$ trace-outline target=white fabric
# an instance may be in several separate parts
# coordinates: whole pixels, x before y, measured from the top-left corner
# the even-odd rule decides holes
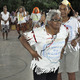
[[[2,18],[4,20],[8,20],[10,14],[8,11],[6,14],[3,12],[1,12]],[[5,24],[5,22],[1,20],[1,25],[8,25],[9,25],[9,21],[6,22],[8,23]]]
[[[14,16],[10,16],[11,20],[11,22],[15,23],[14,22],[16,21],[16,17]]]
[[[74,50],[75,51],[79,50],[79,44],[78,42],[75,48],[73,48],[72,44],[71,46],[71,41],[76,38],[78,32],[78,28],[80,28],[80,24],[78,20],[74,17],[71,17],[66,23],[62,23],[67,26],[65,27],[68,27],[69,31],[69,35],[68,46],[71,52]]]
[[[34,14],[36,13],[32,13],[30,17],[32,20],[32,21],[36,23],[37,22],[41,19],[41,14],[40,13]]]
[[[18,12],[17,14],[18,24],[26,23],[25,17],[23,15],[23,11],[22,13]],[[25,14],[26,16],[26,11]]]
[[[68,34],[68,30],[62,25],[60,29],[60,31],[56,36],[55,34],[53,38],[52,35],[51,35],[47,33],[45,28],[43,27],[35,28],[34,31],[35,36],[37,41],[37,43],[36,43],[34,38],[33,35],[32,31],[30,32],[26,32],[25,31],[24,36],[28,41],[29,39],[28,43],[29,41],[30,45],[34,45],[35,47],[35,51],[36,49],[37,53],[43,58],[38,60],[40,61],[34,60],[36,59],[32,60],[31,65],[32,71],[36,66],[35,72],[38,74],[46,73],[51,72],[55,71],[53,72],[55,72],[59,66],[60,54],[63,47],[65,43],[65,39],[67,38]],[[41,54],[41,49],[42,50],[45,50],[43,51],[42,52]],[[47,48],[46,47],[46,46],[51,46]],[[53,41],[54,39],[56,37],[55,41],[54,41]],[[50,45],[51,42],[52,44]],[[54,42],[52,43],[52,42],[52,41]]]
[[[80,20],[80,16],[78,16],[77,19]]]
[[[30,19],[30,15],[27,15],[25,18],[26,22],[27,21]]]
[[[61,73],[65,71],[69,73],[78,72],[79,70],[79,50],[77,51],[70,52],[70,48],[69,50],[68,45],[66,51],[68,54],[62,56],[64,57],[60,60],[60,65],[58,74],[59,73]]]

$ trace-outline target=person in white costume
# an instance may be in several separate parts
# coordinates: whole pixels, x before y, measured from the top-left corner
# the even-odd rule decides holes
[[[33,26],[37,25],[39,21],[41,18],[41,14],[38,7],[36,7],[33,9],[33,13],[32,11],[30,18],[32,19],[33,25]]]
[[[24,7],[22,6],[20,6],[17,13],[17,23],[18,21],[17,26],[17,31],[19,35],[18,38],[21,36],[21,32],[19,31],[22,31],[22,34],[25,30],[26,26],[26,19],[25,21],[26,16],[26,12]]]
[[[6,34],[6,41],[8,38],[9,26],[10,14],[7,10],[7,6],[5,6],[4,5],[3,10],[1,13],[1,22],[2,32],[3,40],[5,37]]]
[[[72,7],[71,6],[70,2],[66,0],[63,0],[60,5],[59,8],[59,9],[61,12],[62,20],[62,24],[64,24],[67,28],[68,26],[69,32],[69,39],[67,45],[65,49],[65,54],[64,54],[60,64],[58,78],[57,80],[62,80],[61,74],[65,69],[68,75],[68,80],[76,80],[75,76],[75,72],[79,71],[79,43],[78,43],[80,40],[80,31],[79,20],[78,22],[77,18],[74,17],[74,11]]]
[[[61,20],[60,11],[58,10],[50,10],[52,11],[48,12],[48,14],[46,18],[45,25],[45,27],[42,27],[36,28],[29,32],[25,32],[20,38],[20,41],[25,48],[29,51],[33,58],[32,62],[31,63],[31,67],[33,71],[34,79],[35,80],[56,80],[57,78],[58,69],[60,64],[59,64],[61,52],[65,51],[64,50],[65,45],[67,40],[68,34],[68,29],[63,25],[61,25]],[[34,45],[35,46],[35,50],[32,49],[31,45]]]

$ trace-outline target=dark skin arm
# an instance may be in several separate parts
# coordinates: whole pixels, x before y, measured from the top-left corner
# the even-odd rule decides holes
[[[27,16],[25,14],[25,10],[23,13],[23,17]]]
[[[80,41],[80,28],[78,28],[78,33],[79,33],[77,38],[72,40],[71,43],[72,46],[74,47],[78,44],[76,43]]]
[[[17,16],[18,8],[15,12],[15,16]]]
[[[39,60],[39,58],[43,59],[38,55],[37,51],[33,50],[29,43],[27,41],[24,36],[21,36],[20,39],[19,39],[23,46],[29,51],[33,58],[36,58],[34,59]]]
[[[69,36],[69,34],[67,38],[66,38],[64,47],[62,49],[60,59],[62,59],[65,47],[66,47],[68,40]]]
[[[2,14],[1,16],[1,20],[4,21],[6,21],[2,18]]]

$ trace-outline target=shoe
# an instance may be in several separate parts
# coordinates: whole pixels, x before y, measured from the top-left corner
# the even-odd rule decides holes
[[[18,37],[18,40],[21,36],[21,33]]]

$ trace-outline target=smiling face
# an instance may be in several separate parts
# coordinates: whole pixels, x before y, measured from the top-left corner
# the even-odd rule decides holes
[[[56,14],[56,15],[52,17],[50,21],[48,21],[48,25],[54,29],[57,30],[60,28],[61,24],[61,19],[60,15]]]
[[[60,13],[61,11],[61,16],[63,17],[67,17],[70,12],[70,9],[65,5],[61,4],[59,7]]]

